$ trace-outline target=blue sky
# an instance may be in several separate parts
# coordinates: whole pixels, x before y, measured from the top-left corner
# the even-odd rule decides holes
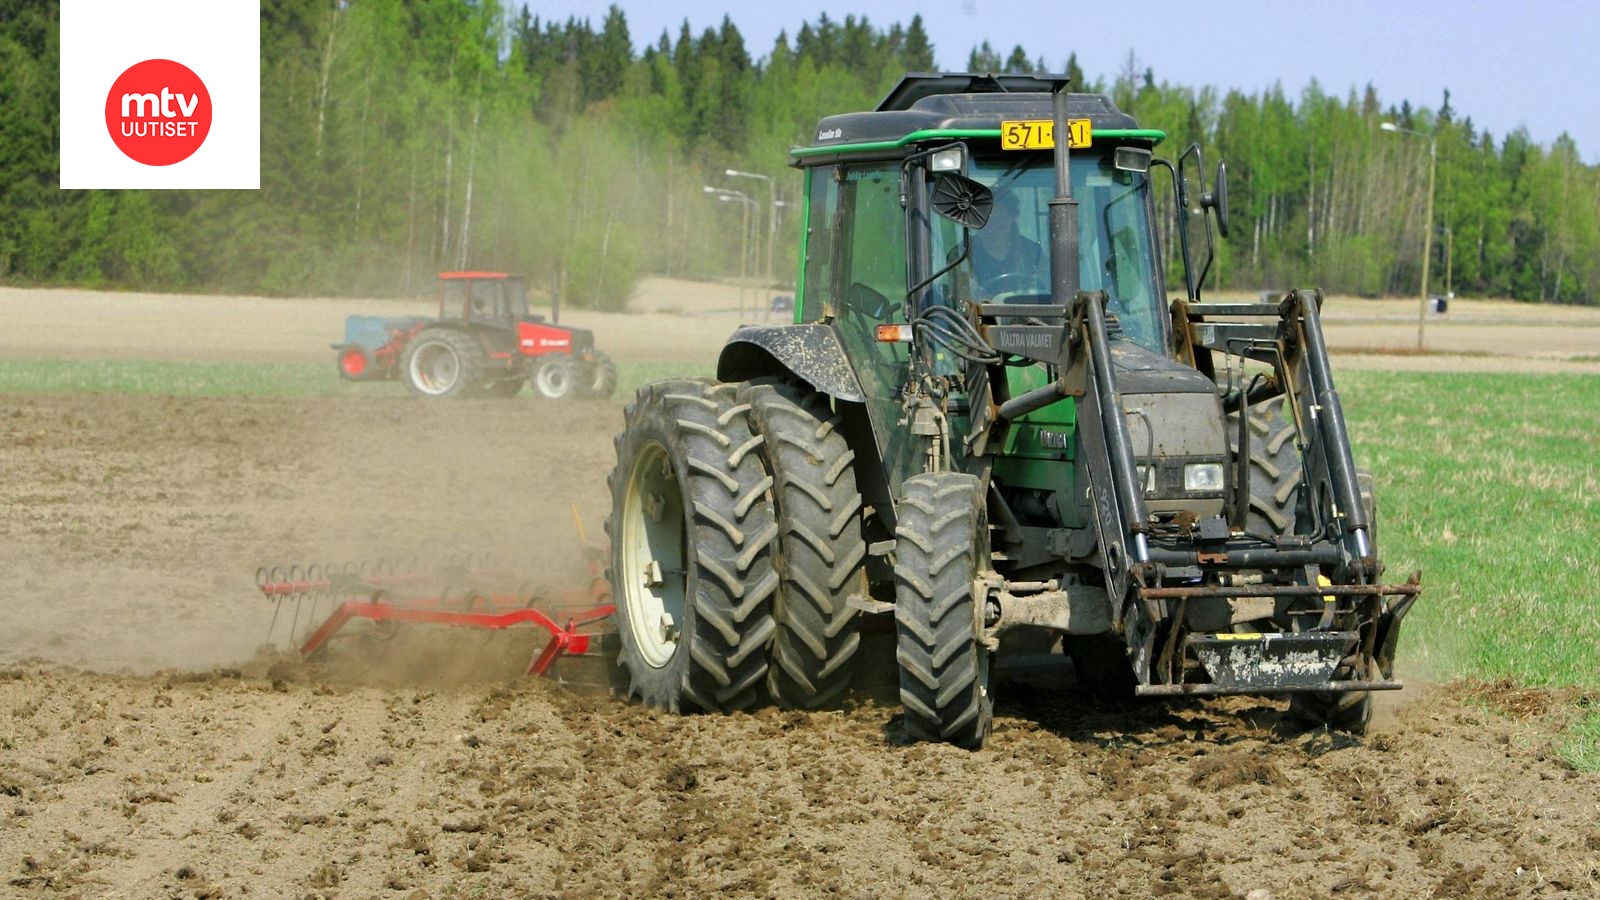
[[[1570,133],[1586,161],[1600,164],[1600,3],[1595,0],[1426,0],[1204,3],[1041,0],[875,0],[871,4],[731,3],[726,0],[680,0],[670,3],[619,0],[636,44],[653,43],[665,27],[675,36],[685,17],[696,35],[729,14],[755,56],[765,56],[781,29],[792,33],[824,11],[835,20],[866,14],[879,28],[921,12],[941,68],[963,70],[970,48],[986,39],[1003,55],[1019,42],[1033,59],[1042,55],[1055,67],[1074,50],[1089,77],[1110,77],[1123,67],[1130,51],[1162,81],[1259,91],[1279,80],[1293,98],[1315,77],[1325,91],[1341,96],[1371,81],[1386,106],[1408,98],[1413,105],[1437,108],[1447,87],[1454,107],[1499,138],[1519,125],[1546,147],[1563,131]],[[544,18],[588,17],[598,28],[609,2],[530,2],[529,11]]]

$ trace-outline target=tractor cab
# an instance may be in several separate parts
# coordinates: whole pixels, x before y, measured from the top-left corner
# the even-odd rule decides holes
[[[521,321],[544,322],[544,317],[530,313],[525,279],[521,276],[495,272],[464,271],[439,273],[439,319],[473,321],[484,324],[508,326],[512,323]]]
[[[975,152],[967,165],[967,177],[988,190],[993,198],[989,216],[979,229],[964,226],[958,218],[937,215],[928,219],[929,260],[953,263],[945,272],[930,271],[927,301],[964,309],[965,302],[1026,305],[1051,302],[1050,202],[1055,194],[1053,164],[1048,151],[1026,150],[1018,152]],[[1078,199],[1079,289],[1106,292],[1108,311],[1116,317],[1122,336],[1153,351],[1161,352],[1169,334],[1163,278],[1158,263],[1151,223],[1151,187],[1147,172],[1148,155],[1104,153],[1073,160],[1074,196]],[[940,182],[936,172],[928,185],[926,203],[936,209]]]

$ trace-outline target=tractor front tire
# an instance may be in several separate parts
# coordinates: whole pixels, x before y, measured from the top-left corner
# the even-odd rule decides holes
[[[993,710],[989,689],[989,652],[980,630],[983,612],[974,593],[974,582],[988,561],[987,519],[979,479],[965,473],[924,473],[905,480],[898,510],[895,557],[897,657],[906,730],[915,739],[949,743],[968,749],[980,749],[991,730]]]
[[[453,329],[436,328],[422,331],[407,345],[401,360],[401,373],[410,391],[416,396],[436,399],[469,397],[479,388],[487,361],[483,346],[475,337]]]
[[[777,633],[772,647],[768,691],[780,706],[818,708],[835,702],[849,689],[852,659],[861,643],[849,597],[866,594],[865,568],[866,546],[861,531],[862,499],[856,485],[853,450],[838,429],[840,420],[825,394],[780,381],[751,383],[740,393],[749,406],[754,431],[764,438],[763,454],[775,482],[774,496],[779,527],[779,570],[782,577],[775,605]]]
[[[1359,735],[1364,734],[1370,723],[1372,712],[1372,696],[1370,691],[1298,693],[1290,696],[1289,718],[1311,728],[1323,728]],[[1373,548],[1377,546],[1377,516],[1373,477],[1369,471],[1357,469],[1357,478],[1360,497],[1369,526],[1369,540]],[[1360,672],[1359,654],[1354,654],[1341,661],[1333,676],[1335,681],[1361,677],[1376,677],[1379,673]]]
[[[1296,518],[1299,491],[1303,476],[1303,464],[1295,438],[1296,428],[1285,407],[1285,398],[1278,397],[1263,402],[1251,408],[1248,425],[1250,445],[1250,506],[1246,519],[1246,532],[1267,538],[1292,533]],[[1238,412],[1228,416],[1228,441],[1237,454]]]
[[[1099,635],[1064,635],[1062,639],[1063,651],[1071,661],[1078,688],[1101,704],[1118,704],[1132,702],[1136,696],[1137,680],[1123,640],[1117,636]]]
[[[539,358],[534,365],[530,379],[536,397],[547,400],[562,400],[572,398],[578,390],[578,369],[569,357],[552,355]]]
[[[629,693],[655,709],[730,712],[756,704],[768,672],[767,647],[775,630],[771,606],[780,580],[774,562],[778,531],[770,495],[773,482],[758,451],[763,440],[748,429],[748,406],[737,401],[734,386],[686,379],[646,385],[626,407],[624,431],[616,438],[617,463],[609,479],[613,507],[606,526],[612,549],[608,577],[614,591],[621,649],[618,663],[627,671]]]
[[[1265,538],[1293,533],[1303,481],[1303,463],[1295,439],[1296,429],[1282,396],[1253,406],[1248,424],[1251,456],[1250,504],[1245,531]],[[1288,718],[1308,726],[1358,734],[1364,733],[1371,718],[1371,692],[1305,692],[1290,694]],[[1375,508],[1372,503],[1371,475],[1363,471],[1357,473],[1372,533],[1376,530]],[[1332,676],[1335,681],[1364,677],[1358,671],[1355,657],[1343,661]],[[1237,418],[1230,416],[1229,441],[1236,440]]]
[[[607,399],[615,392],[618,382],[618,371],[614,362],[607,354],[595,352],[593,362],[584,368],[584,382],[578,396],[594,399]]]

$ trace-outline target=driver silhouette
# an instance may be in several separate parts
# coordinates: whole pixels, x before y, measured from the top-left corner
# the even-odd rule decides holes
[[[1022,234],[1018,228],[1019,204],[1014,192],[996,192],[994,206],[985,228],[973,233],[970,265],[972,277],[981,295],[991,297],[1020,290],[1039,283],[1043,259],[1040,246]]]

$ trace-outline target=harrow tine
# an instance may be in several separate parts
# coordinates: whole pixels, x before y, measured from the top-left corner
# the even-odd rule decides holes
[[[273,646],[273,636],[275,632],[275,628],[279,615],[283,601],[282,596],[275,599],[273,606],[274,612],[267,632],[266,643]]]

